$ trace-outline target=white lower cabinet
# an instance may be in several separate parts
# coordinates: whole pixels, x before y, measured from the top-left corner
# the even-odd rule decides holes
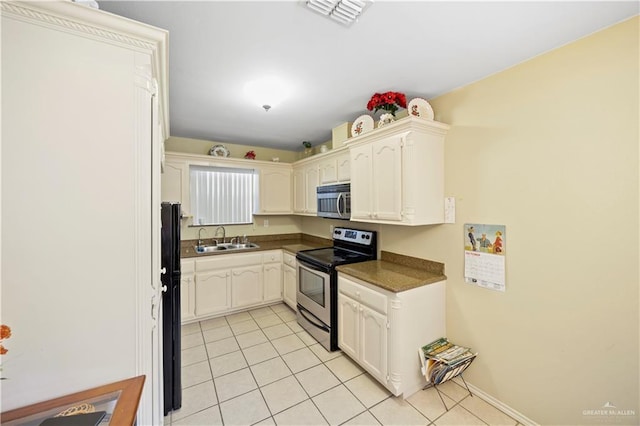
[[[232,308],[245,307],[263,302],[263,294],[262,265],[260,265],[238,268],[234,268],[232,272],[231,287],[232,302],[231,304]]]
[[[181,317],[182,321],[187,321],[195,318],[195,260],[181,260],[181,276],[180,293]]]
[[[227,311],[231,306],[231,269],[223,269],[215,271],[195,273],[195,313],[196,317],[201,317]]]
[[[269,302],[281,300],[283,299],[283,262],[282,250],[275,250],[273,251],[265,252],[263,255],[263,260],[264,264],[263,269],[264,291],[264,302]]]
[[[382,382],[386,382],[387,370],[387,332],[388,322],[386,314],[378,312],[339,291],[338,298],[338,345],[343,351],[368,371],[373,377]]]
[[[297,262],[295,256],[285,252],[284,254],[283,277],[283,301],[290,307],[295,310],[297,301],[296,295],[297,283]]]
[[[237,311],[283,300],[283,262],[282,250],[270,250],[272,251],[227,254],[185,259],[182,260],[181,304],[183,322],[189,322],[210,317],[218,316]]]
[[[387,316],[370,309],[364,305],[360,305],[360,312],[360,355],[359,359],[363,366],[378,380],[386,380],[387,372],[387,333],[388,323]]]
[[[426,383],[421,373],[417,350],[423,345],[445,335],[445,280],[435,283],[398,293],[391,292],[359,279],[339,272],[338,287],[338,345],[342,351],[356,362],[396,396],[407,397],[421,389]]]

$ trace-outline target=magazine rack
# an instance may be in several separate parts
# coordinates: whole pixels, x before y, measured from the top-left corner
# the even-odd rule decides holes
[[[460,377],[462,381],[470,396],[473,396],[462,374],[475,358],[477,356],[475,355],[471,358],[470,358],[459,365],[454,366],[451,370],[453,373],[447,377],[441,380],[436,383],[430,382],[427,377],[427,384],[422,389],[435,388],[441,400],[447,411],[449,410],[446,404],[438,387],[439,385],[455,378]]]
[[[462,354],[459,355],[460,361],[449,363],[444,361],[437,356],[430,356],[426,354],[424,349],[438,341],[434,342],[418,350],[421,362],[421,369],[427,383],[423,388],[423,390],[431,387],[435,388],[447,411],[449,410],[437,385],[439,385],[455,378],[460,377],[465,387],[471,396],[473,396],[462,374],[471,364],[478,354],[472,354],[468,348],[460,347],[451,344],[444,338],[439,339],[445,342],[449,346],[453,346],[452,350],[457,350]]]

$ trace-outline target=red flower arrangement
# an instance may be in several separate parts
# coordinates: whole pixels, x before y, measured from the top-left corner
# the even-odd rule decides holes
[[[395,118],[395,113],[400,107],[405,108],[407,107],[406,98],[404,94],[399,92],[387,92],[383,93],[375,93],[367,104],[367,110],[374,110],[374,113],[381,109],[390,112]]]
[[[3,324],[1,325],[0,326],[0,342],[11,337],[11,330],[9,326]],[[8,351],[1,343],[0,345],[0,355],[5,355]]]
[[[246,159],[250,159],[254,160],[256,157],[256,155],[254,151],[252,150],[247,152],[244,157]]]

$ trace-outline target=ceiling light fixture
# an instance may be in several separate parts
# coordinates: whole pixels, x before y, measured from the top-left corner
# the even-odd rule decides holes
[[[359,17],[364,11],[371,4],[373,0],[307,0],[306,5],[308,8],[316,12],[332,19],[344,25],[348,26],[357,21]]]
[[[273,76],[263,77],[246,83],[244,87],[244,92],[251,102],[262,107],[267,112],[272,108],[276,106],[284,100],[289,95],[290,89],[281,79]]]

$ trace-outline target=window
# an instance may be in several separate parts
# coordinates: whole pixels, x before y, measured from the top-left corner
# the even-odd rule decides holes
[[[243,169],[201,166],[190,166],[190,187],[191,205],[194,225],[219,225],[252,223],[252,218],[254,199],[254,189],[255,181],[253,169]]]

